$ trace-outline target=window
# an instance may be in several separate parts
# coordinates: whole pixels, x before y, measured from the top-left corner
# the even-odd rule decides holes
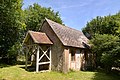
[[[75,50],[73,49],[71,49],[71,61],[75,61]]]

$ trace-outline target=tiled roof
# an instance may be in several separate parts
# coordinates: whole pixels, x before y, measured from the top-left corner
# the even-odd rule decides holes
[[[81,31],[70,28],[71,27],[64,26],[60,24],[55,22],[48,19],[46,19],[46,20],[53,30],[63,44],[65,46],[69,46],[81,48],[85,48],[84,44],[85,46],[85,44],[88,45],[88,41],[89,41],[86,37]]]
[[[28,31],[28,35],[29,33],[32,39],[33,39],[34,43],[41,44],[53,44],[49,39],[45,33],[32,31]]]

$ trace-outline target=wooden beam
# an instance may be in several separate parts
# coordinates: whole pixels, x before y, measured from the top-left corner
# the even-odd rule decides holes
[[[42,59],[45,54],[41,54],[43,55],[39,58],[39,61]]]
[[[36,72],[40,71],[39,70],[39,45],[37,49],[36,61]]]
[[[49,60],[51,59],[46,55],[48,54],[44,53]]]
[[[21,46],[28,47],[36,46],[38,44],[33,44],[29,45],[25,44]]]
[[[38,63],[40,65],[46,64],[50,64],[50,61],[46,62],[42,62]]]
[[[30,49],[28,48],[27,47],[27,52],[25,53],[26,57],[25,55],[26,60],[25,65],[25,69],[27,70],[28,58],[28,54]]]
[[[43,57],[45,55],[48,59],[49,61],[50,59],[47,55],[46,53],[48,52],[49,48],[45,51],[39,46],[39,47],[43,53],[43,55],[39,58],[39,62]]]
[[[28,63],[32,62],[36,62],[34,61],[27,61]]]
[[[50,48],[50,53],[49,51],[50,56],[50,60],[49,69],[51,72],[51,46]]]
[[[51,49],[52,48],[48,48],[45,52],[38,44],[37,48],[36,61],[36,72],[40,71],[39,70],[39,66],[45,64],[49,64],[49,70],[51,70]],[[44,62],[40,62],[40,61],[45,55],[48,59],[50,61]],[[48,57],[48,55],[45,53],[47,53],[49,49],[50,49],[50,52],[49,53],[50,57]],[[41,50],[43,54],[41,55],[43,56],[39,56],[40,52],[39,50]]]

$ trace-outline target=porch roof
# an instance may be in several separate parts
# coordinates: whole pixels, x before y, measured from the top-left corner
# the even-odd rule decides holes
[[[41,44],[53,44],[50,40],[45,33],[32,31],[28,31],[28,32],[25,38],[23,43],[26,43],[28,39],[27,38],[28,36],[32,36],[30,37],[32,38],[34,43]]]

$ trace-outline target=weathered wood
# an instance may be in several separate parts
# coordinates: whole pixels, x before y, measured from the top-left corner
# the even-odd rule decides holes
[[[80,50],[78,48],[76,51],[75,58],[76,56],[76,61],[75,66],[76,66],[75,70],[79,71],[81,67],[81,61],[80,54]]]
[[[27,61],[28,63],[32,62],[36,62],[34,61]]]
[[[46,57],[50,60],[50,59],[45,52]]]
[[[50,58],[48,57],[46,53],[48,52],[49,48],[45,51],[43,51],[43,50],[39,45],[39,47],[43,53],[43,55],[39,58],[39,62],[44,56],[45,55],[50,61]]]
[[[69,49],[67,48],[64,49],[63,58],[63,72],[66,73],[69,71]]]
[[[51,46],[50,48],[50,54],[49,52],[50,56],[50,60],[49,69],[51,72]]]
[[[39,66],[45,64],[49,64],[49,70],[51,70],[51,49],[49,53],[50,55],[50,57],[48,57],[46,53],[47,53],[50,48],[49,48],[45,51],[40,47],[42,46],[38,46],[37,53],[37,54],[36,58],[37,56],[36,61],[36,72],[40,71],[39,70]],[[45,55],[47,57],[49,61],[45,62],[40,62],[40,61]],[[43,54],[41,55],[43,56],[39,56],[39,48],[41,50]],[[39,59],[39,57],[40,57],[40,58]]]
[[[36,72],[40,71],[39,70],[39,46],[38,46],[36,58]]]
[[[51,66],[52,70],[56,70],[61,72],[62,70],[63,72],[63,64],[64,66],[63,61],[63,55],[64,49],[63,45],[58,37],[57,35],[56,37],[56,35],[52,29],[47,22],[45,22],[42,27],[41,30],[41,31],[46,33],[50,40],[54,43],[51,47],[51,51],[52,55],[51,53],[52,59],[51,60],[52,64],[52,68]]]
[[[28,58],[28,55],[30,48],[27,48],[26,52],[27,51],[25,54],[26,54],[26,58],[25,67],[26,71],[27,69]]]
[[[26,44],[21,45],[25,47],[30,47],[37,46],[37,44],[32,44],[28,45]]]
[[[43,68],[41,66],[39,65],[44,65],[45,64],[49,64],[47,65],[48,67],[46,67],[46,65],[45,66],[45,68],[51,69],[50,64],[51,60],[50,62],[51,58],[50,60],[50,52],[49,54],[50,50],[49,51],[50,48],[50,45],[48,44],[49,45],[45,44],[46,45],[42,44],[35,44],[33,40],[31,39],[33,38],[28,38],[30,39],[25,42],[25,40],[23,45],[22,43],[23,48],[25,48],[30,51],[26,51],[26,55],[25,53],[26,57],[26,62],[25,66],[27,70],[27,64],[30,62],[31,62],[31,66],[35,66],[36,64],[36,72],[40,71],[38,70]],[[30,57],[31,55],[31,60],[32,61],[28,61],[29,58],[27,57]],[[47,48],[48,45],[49,47],[49,48]],[[36,62],[35,64],[33,63]],[[40,68],[38,67],[40,67],[42,68]]]
[[[50,61],[46,62],[42,62],[38,63],[38,65],[49,64],[50,64]]]
[[[27,71],[27,61],[28,57],[26,52],[26,57],[25,68]]]

